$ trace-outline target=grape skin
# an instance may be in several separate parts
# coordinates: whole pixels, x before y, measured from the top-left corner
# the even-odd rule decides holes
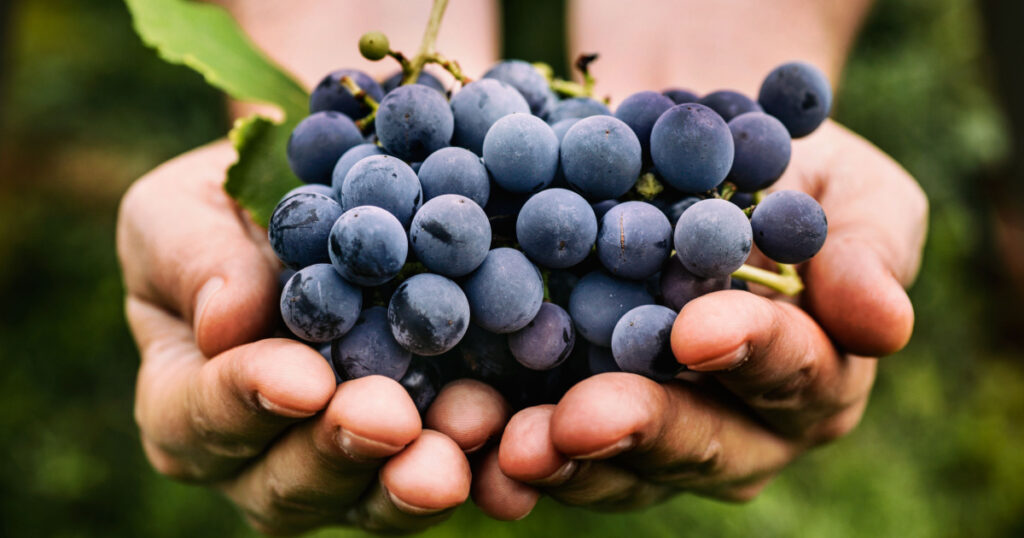
[[[354,146],[346,151],[337,161],[333,169],[331,177],[331,185],[334,192],[333,197],[340,202],[341,198],[341,190],[346,176],[348,172],[356,163],[366,157],[377,155],[384,155],[384,153],[377,144],[365,143]]]
[[[832,100],[832,91],[828,80],[822,72],[814,66],[803,62],[790,62],[777,67],[765,78],[760,89],[758,100],[765,112],[779,119],[786,127],[792,138],[800,138],[813,132],[829,116]]]
[[[411,84],[399,87],[387,94],[380,103],[374,122],[377,135],[381,143],[388,152],[406,161],[421,161],[433,152],[448,145],[453,135],[454,121],[451,109],[443,95],[428,87],[418,84]]]
[[[577,123],[582,118],[568,118],[552,124],[552,129],[556,136],[560,146],[568,129]],[[561,159],[556,170],[555,176],[550,186],[560,188],[568,188],[569,186],[565,178],[561,163]]]
[[[814,198],[802,192],[790,190],[783,190],[768,194],[754,210],[751,221],[755,241],[758,247],[766,256],[779,263],[795,264],[807,261],[819,251],[826,240],[828,225],[824,211]]]
[[[709,199],[698,202],[685,211],[677,223],[674,235],[674,242],[677,254],[684,267],[693,274],[705,278],[722,278],[728,276],[739,268],[747,260],[752,244],[752,233],[750,223],[740,208],[729,202],[719,199]]]
[[[488,255],[491,239],[490,224],[482,208],[470,199],[460,195],[446,194],[437,197],[425,203],[412,220],[409,232],[409,238],[418,259],[431,271],[449,277],[460,277],[468,274],[477,268]]]
[[[334,193],[332,188],[326,185],[315,183],[317,184],[307,184],[296,187],[287,192],[281,199],[283,200],[297,194],[302,193],[319,194],[333,198],[334,198]]]
[[[717,278],[705,278],[699,277],[687,271],[677,257],[673,256],[667,262],[660,275],[660,286],[662,301],[665,305],[674,310],[679,311],[690,301],[706,294],[730,288],[733,279],[729,276]]]
[[[484,162],[494,181],[506,190],[519,193],[537,192],[551,183],[558,165],[559,153],[559,143],[550,126],[535,116],[517,113],[506,116],[496,121],[487,133],[483,145]]]
[[[275,207],[268,225],[268,236],[271,247],[280,260],[287,266],[296,269],[315,264],[329,262],[327,243],[331,228],[343,211],[341,206],[332,198],[321,194],[307,193],[300,193],[286,197]]]
[[[353,69],[340,69],[330,73],[321,80],[311,94],[310,98],[309,109],[310,114],[322,111],[338,111],[353,120],[361,119],[370,113],[370,108],[360,101],[356,100],[346,88],[341,85],[340,81],[342,77],[347,76],[357,85],[376,101],[380,102],[385,92],[377,82],[364,72]]]
[[[580,120],[565,133],[561,149],[561,163],[566,179],[571,186],[589,198],[598,200],[618,197],[626,193],[635,183],[640,173],[642,165],[640,143],[632,129],[622,121],[612,116],[592,116]]]
[[[706,95],[697,102],[710,108],[720,115],[724,121],[729,122],[734,118],[740,115],[751,112],[762,112],[761,106],[756,102],[741,93],[730,90],[719,90]]]
[[[669,98],[676,104],[695,103],[699,100],[699,96],[695,93],[689,90],[676,88],[671,88],[662,91],[662,94]]]
[[[670,335],[677,313],[671,309],[661,305],[643,305],[630,310],[616,323],[611,340],[612,353],[616,363],[623,371],[639,374],[661,382],[666,382],[674,378],[682,369],[681,365],[677,362],[670,348]]]
[[[523,206],[516,221],[516,236],[521,248],[533,261],[545,267],[560,269],[574,266],[586,258],[594,244],[598,231],[598,225],[592,207],[580,196],[568,189],[548,189],[534,195]]]
[[[791,141],[789,133],[781,122],[772,116],[757,111],[736,116],[728,125],[733,137],[735,150],[734,160],[727,179],[734,184],[739,191],[753,192],[767,188],[776,182],[782,175],[788,166],[791,155]]]
[[[680,191],[695,193],[704,192],[714,188],[725,179],[732,164],[734,151],[732,135],[727,125],[717,113],[705,106],[691,103],[675,106],[664,113],[655,124],[651,133],[651,156],[660,175],[671,185]]]
[[[446,90],[442,82],[433,75],[425,71],[421,71],[417,79],[416,83],[436,90],[442,94],[446,94]],[[380,84],[385,94],[389,93],[396,88],[400,86],[403,76],[402,71],[398,71],[387,78]]]
[[[596,244],[598,257],[606,269],[614,275],[623,278],[638,280],[643,280],[658,272],[665,260],[669,257],[672,246],[672,227],[665,215],[652,205],[643,202],[632,201],[621,203],[611,208],[603,217]]]
[[[616,362],[610,348],[591,344],[587,344],[587,352],[586,361],[587,377],[609,372],[618,372],[623,371]]]
[[[391,298],[388,307],[388,319],[392,334],[398,343],[415,354],[427,356],[439,355],[455,347],[465,334],[469,324],[470,312],[466,296],[457,284],[442,276],[428,273],[413,276],[401,283]]]
[[[635,133],[640,143],[645,160],[649,160],[650,150],[650,135],[654,124],[665,111],[674,106],[674,102],[669,98],[652,91],[642,91],[633,94],[623,100],[616,110],[614,116],[628,125]]]
[[[405,239],[405,231],[400,222],[390,213],[382,208],[371,206],[358,206],[343,213],[334,224],[331,230],[329,240],[329,253],[332,264],[341,276],[347,280],[361,286],[378,286],[396,277],[405,264],[408,251],[408,243]]]
[[[382,306],[374,306],[362,312],[352,328],[343,336],[332,344],[332,364],[345,380],[379,374],[399,381],[405,375],[412,357],[410,352],[398,344],[391,332],[387,317],[387,309]]]
[[[569,314],[559,306],[551,303],[543,303],[536,316],[522,329],[508,335],[508,343],[512,354],[520,364],[534,370],[549,370],[558,366],[568,358],[572,351],[575,343],[575,331]]]
[[[297,271],[286,284],[281,294],[280,307],[282,317],[287,327],[297,336],[309,342],[327,342],[343,335],[352,328],[360,312],[362,301],[362,293],[360,288],[342,279],[330,264],[314,264]]]
[[[287,157],[290,168],[296,176],[308,183],[330,184],[332,169],[340,157],[349,149],[364,142],[362,135],[352,120],[340,113],[333,111],[323,111],[312,114],[301,121],[292,131],[287,144]]]
[[[549,111],[551,91],[548,82],[542,74],[529,63],[521,60],[505,60],[495,65],[484,74],[482,79],[492,79],[499,80],[513,87],[523,96],[529,107],[528,111],[536,116],[544,118]]]
[[[546,119],[548,123],[553,124],[566,119],[573,118],[584,118],[597,115],[605,115],[610,116],[611,112],[605,104],[588,97],[574,97],[557,102],[551,110]]]
[[[529,114],[530,107],[526,100],[514,87],[500,80],[484,78],[468,84],[455,94],[450,103],[455,123],[452,144],[468,149],[478,155],[482,155],[484,139],[491,127],[501,118],[514,113]]]
[[[569,300],[569,312],[579,335],[591,343],[600,346],[607,347],[611,345],[612,332],[616,323],[622,315],[637,306],[654,303],[654,299],[647,291],[643,283],[615,278],[602,271],[594,271],[581,278],[573,290]]]
[[[442,194],[459,194],[472,200],[481,207],[486,207],[490,194],[490,177],[480,157],[467,149],[456,147],[447,147],[432,153],[422,164],[417,172],[426,202]]]
[[[353,165],[342,184],[341,195],[342,206],[347,210],[357,206],[370,205],[382,208],[392,213],[404,227],[408,226],[414,214],[422,204],[422,190],[417,176],[407,164],[397,158],[385,155],[364,157]]]
[[[439,392],[442,385],[439,374],[435,366],[422,357],[414,356],[405,374],[399,381],[409,394],[421,416],[424,416]]]
[[[604,215],[612,208],[621,203],[615,199],[609,199],[593,203],[591,206],[599,222],[602,220]]]
[[[541,306],[543,299],[543,284],[539,271],[520,251],[509,248],[498,248],[490,251],[482,264],[462,284],[471,309],[473,322],[489,332],[502,334],[516,331],[524,327],[535,317]]]
[[[677,223],[682,214],[690,207],[701,200],[701,198],[696,196],[687,196],[670,205],[666,213],[666,215],[670,222],[673,226]]]

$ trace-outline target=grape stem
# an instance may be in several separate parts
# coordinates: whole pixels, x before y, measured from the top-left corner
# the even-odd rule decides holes
[[[462,73],[456,62],[448,60],[436,52],[435,48],[436,42],[444,12],[449,0],[434,0],[426,29],[417,55],[410,60],[402,63],[403,73],[402,85],[411,84],[417,81],[424,66],[428,63],[437,63],[450,72],[455,78],[461,82],[468,80]]]
[[[636,192],[643,198],[648,201],[653,200],[660,193],[664,190],[664,186],[658,181],[653,173],[648,172],[641,175],[635,185]]]
[[[741,279],[745,281],[762,285],[789,296],[794,296],[801,292],[804,288],[803,282],[796,270],[795,266],[786,264],[778,264],[779,273],[774,272],[745,264],[732,274],[732,277]]]
[[[725,182],[722,187],[719,196],[717,196],[724,200],[730,200],[736,191],[736,187],[732,183]]]
[[[356,83],[353,79],[347,76],[342,76],[339,83],[357,100],[366,105],[372,111],[366,116],[354,122],[360,130],[363,130],[373,122],[376,114],[379,107],[379,103]]]

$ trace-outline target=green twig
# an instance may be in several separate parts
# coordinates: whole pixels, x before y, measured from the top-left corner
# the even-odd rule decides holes
[[[730,200],[736,192],[736,187],[731,183],[725,182],[721,188],[720,194],[720,198],[724,200]]]
[[[432,56],[436,54],[435,48],[436,42],[444,12],[448,4],[448,0],[434,0],[427,26],[418,53],[407,65],[403,65],[403,77],[402,84],[412,84],[416,82],[424,66]]]
[[[802,280],[796,271],[795,267],[791,265],[779,264],[780,273],[777,273],[748,265],[744,265],[732,274],[732,276],[749,282],[763,285],[786,295],[793,296],[801,292],[804,288]]]
[[[471,80],[462,70],[457,61],[449,59],[439,53],[435,52],[427,58],[426,62],[437,64],[446,70],[458,81],[463,85],[468,84]]]
[[[348,76],[343,76],[340,80],[340,84],[358,101],[360,101],[370,109],[370,113],[366,116],[355,121],[355,124],[362,130],[366,129],[374,120],[379,107],[379,103]]]
[[[649,172],[642,174],[635,184],[635,189],[638,194],[647,201],[653,200],[660,193],[664,190],[663,186],[655,177],[653,173]]]

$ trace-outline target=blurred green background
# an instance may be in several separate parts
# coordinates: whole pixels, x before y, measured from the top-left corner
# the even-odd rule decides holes
[[[915,338],[905,351],[884,360],[872,402],[861,426],[848,438],[803,457],[749,505],[727,505],[688,496],[634,515],[598,515],[545,502],[523,522],[494,525],[469,506],[431,535],[521,535],[902,536],[1024,536],[1024,370],[1020,289],[999,257],[997,225],[1021,210],[1020,129],[1021,92],[1009,108],[1000,105],[999,92],[1009,93],[1021,79],[1014,67],[1024,43],[1008,14],[1020,13],[1019,2],[952,0],[881,0],[864,30],[847,71],[835,116],[891,154],[918,178],[932,199],[931,231],[922,274],[912,293],[918,316]],[[32,0],[0,4],[0,119],[0,416],[0,536],[246,536],[251,534],[227,502],[208,490],[178,484],[157,476],[143,460],[131,414],[137,356],[123,319],[121,282],[113,248],[117,201],[131,181],[166,158],[223,135],[228,125],[221,95],[187,69],[164,64],[133,35],[124,5],[117,1]],[[506,55],[560,63],[559,2],[506,2]],[[533,16],[542,8],[553,17]],[[1012,109],[1018,114],[1015,139]]]

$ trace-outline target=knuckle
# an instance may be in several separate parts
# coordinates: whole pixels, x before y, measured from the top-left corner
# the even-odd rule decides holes
[[[863,413],[863,405],[858,405],[839,413],[824,421],[814,428],[811,437],[812,442],[817,445],[829,443],[839,439],[849,434],[859,423]]]

